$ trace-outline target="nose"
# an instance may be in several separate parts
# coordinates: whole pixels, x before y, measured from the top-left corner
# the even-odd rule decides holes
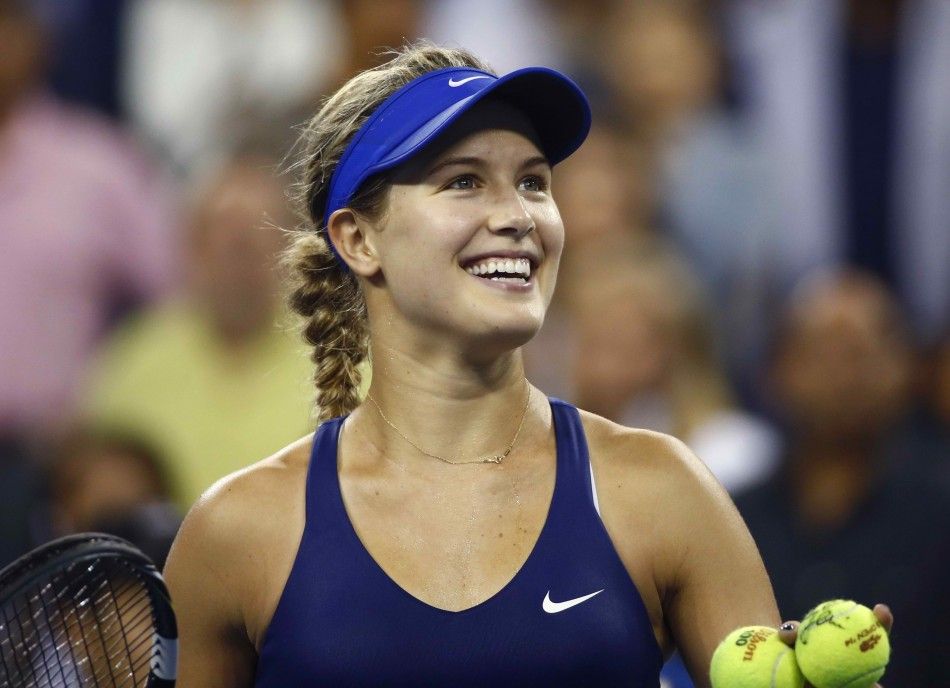
[[[494,233],[508,235],[517,238],[524,237],[536,228],[535,222],[527,207],[523,198],[514,188],[499,194],[494,200],[488,220],[488,229]]]

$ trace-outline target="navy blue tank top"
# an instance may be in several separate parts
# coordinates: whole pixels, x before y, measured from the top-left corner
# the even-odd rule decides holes
[[[296,559],[261,647],[255,688],[286,688],[320,686],[623,686],[631,688],[657,688],[662,659],[644,603],[615,550],[594,506],[586,440],[578,411],[566,402],[551,399],[556,435],[557,459],[555,486],[547,518],[535,546],[515,577],[491,598],[469,609],[453,612],[435,608],[410,595],[382,570],[361,543],[345,511],[337,471],[338,437],[344,418],[323,422],[315,436],[306,487],[306,523]]]

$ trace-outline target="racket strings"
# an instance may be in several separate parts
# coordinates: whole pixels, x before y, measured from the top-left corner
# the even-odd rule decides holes
[[[0,609],[0,688],[67,688],[91,686],[114,688],[140,688],[146,684],[154,651],[153,610],[148,590],[137,571],[125,566],[119,561],[106,559],[89,562],[78,562],[47,579]]]

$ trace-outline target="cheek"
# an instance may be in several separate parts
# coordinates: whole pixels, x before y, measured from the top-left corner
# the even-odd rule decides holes
[[[535,216],[538,229],[546,257],[559,258],[563,250],[565,239],[565,230],[562,218],[557,205],[552,202],[540,207]]]
[[[472,210],[460,204],[442,204],[430,198],[423,203],[408,193],[393,195],[383,229],[378,236],[382,256],[387,259],[391,256],[398,256],[399,260],[420,263],[424,261],[436,261],[443,263],[455,261],[455,256],[467,245],[479,223]]]
[[[565,229],[556,206],[552,204],[550,208],[546,209],[544,213],[535,215],[537,226],[538,237],[544,254],[544,266],[545,283],[543,287],[548,303],[552,297],[556,282],[559,264],[563,252],[565,241]]]
[[[378,253],[387,292],[400,311],[418,313],[423,312],[433,315],[432,309],[445,301],[447,280],[457,268],[457,253],[465,246],[467,239],[462,229],[465,225],[465,218],[454,214],[415,211],[392,214],[378,237]]]

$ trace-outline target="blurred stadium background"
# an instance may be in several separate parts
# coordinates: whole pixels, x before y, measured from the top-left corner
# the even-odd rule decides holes
[[[588,142],[556,172],[555,191],[569,235],[557,296],[543,331],[525,351],[529,374],[542,389],[620,422],[674,433],[688,442],[733,495],[762,550],[785,618],[796,618],[822,597],[889,601],[898,620],[889,686],[950,685],[950,595],[950,161],[950,2],[943,0],[136,0],[0,0],[0,557],[0,565],[55,535],[103,528],[134,540],[161,562],[185,510],[218,477],[257,460],[312,429],[309,362],[280,303],[279,229],[294,222],[284,203],[286,157],[300,125],[346,77],[383,59],[380,49],[420,37],[470,48],[501,72],[540,63],[571,74],[592,98],[596,121]],[[690,685],[674,658],[664,676],[668,686]]]

